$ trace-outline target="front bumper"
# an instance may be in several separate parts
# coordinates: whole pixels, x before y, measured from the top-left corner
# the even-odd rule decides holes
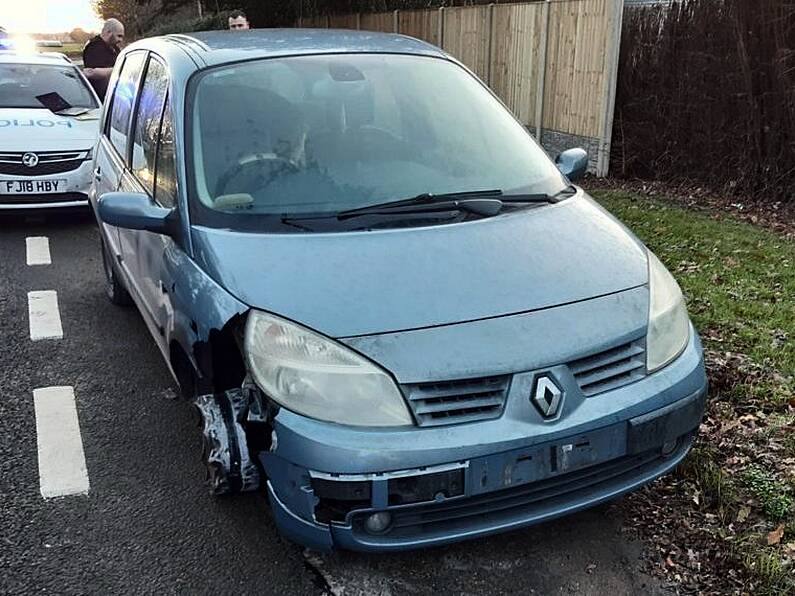
[[[275,445],[259,457],[269,477],[268,491],[277,526],[288,538],[317,550],[336,548],[367,551],[399,550],[438,545],[524,527],[590,507],[640,487],[674,468],[687,455],[704,411],[707,388],[700,343],[694,332],[686,351],[665,369],[620,389],[588,398],[576,413],[531,431],[505,414],[501,420],[436,428],[400,431],[354,430],[311,421],[283,410],[275,417]],[[365,520],[374,512],[390,512],[390,527],[379,533],[366,531]],[[327,432],[318,434],[317,424],[325,427]],[[339,498],[349,499],[340,507]]]
[[[6,181],[27,181],[36,182],[43,178],[48,179],[52,178],[63,179],[67,181],[64,192],[49,194],[0,194],[0,210],[30,210],[76,208],[88,207],[88,192],[91,186],[92,178],[92,162],[90,159],[82,162],[80,166],[71,171],[39,177],[29,177],[0,174],[0,184]]]

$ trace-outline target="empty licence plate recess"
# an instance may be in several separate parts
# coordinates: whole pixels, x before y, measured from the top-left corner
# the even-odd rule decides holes
[[[474,495],[537,481],[578,470],[626,455],[626,425],[624,423],[517,450],[472,459],[466,474],[467,495]]]

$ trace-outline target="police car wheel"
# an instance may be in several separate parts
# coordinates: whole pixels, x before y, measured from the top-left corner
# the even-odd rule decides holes
[[[103,239],[101,242],[102,258],[105,277],[105,291],[110,301],[114,304],[121,306],[128,306],[132,304],[132,299],[125,287],[122,284],[116,273],[111,256]]]

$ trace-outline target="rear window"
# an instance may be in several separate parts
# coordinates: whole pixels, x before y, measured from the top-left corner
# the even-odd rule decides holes
[[[25,64],[0,64],[0,108],[41,108],[45,107],[35,97],[55,92],[59,94],[66,102],[75,107],[94,109],[98,106],[87,86],[80,77],[76,69],[71,66],[39,65]]]

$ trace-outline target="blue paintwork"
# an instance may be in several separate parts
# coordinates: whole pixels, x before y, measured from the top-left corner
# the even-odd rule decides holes
[[[385,53],[423,55],[449,58],[443,51],[423,41],[402,35],[367,31],[320,29],[270,29],[266,31],[254,30],[243,32],[217,31],[198,32],[183,36],[170,36],[166,39],[181,43],[207,65],[215,65],[244,60],[314,54],[355,53]]]
[[[586,173],[588,165],[588,154],[583,148],[573,148],[565,151],[558,155],[555,162],[560,170],[570,181],[575,182],[581,178]]]
[[[550,440],[555,440],[654,411],[704,389],[706,385],[700,342],[694,333],[686,351],[671,365],[637,382],[591,398],[583,398],[565,367],[543,367],[556,373],[568,390],[561,417],[553,423],[543,420],[528,401],[533,370],[515,374],[509,393],[505,412],[500,418],[476,423],[426,428],[404,428],[397,430],[349,428],[309,419],[282,408],[276,419],[275,427],[279,442],[277,455],[282,453],[295,465],[324,472],[359,473],[406,469],[452,462]]]
[[[160,234],[169,234],[168,218],[174,213],[170,210],[159,206],[147,195],[142,193],[128,193],[110,192],[101,196],[98,205],[99,215],[102,221],[109,225],[130,229],[150,231]]]
[[[575,360],[585,355],[642,337],[645,333],[648,308],[648,288],[642,286],[633,289],[545,310],[541,314],[535,311],[502,317],[408,331],[342,339],[344,343],[385,366],[401,384],[471,378],[535,370]],[[583,325],[583,320],[601,321],[599,325]],[[449,346],[441,352],[437,346]]]
[[[288,537],[322,551],[336,546],[364,550],[392,550],[444,543],[529,525],[596,504],[642,485],[674,467],[685,456],[702,413],[706,382],[701,345],[694,328],[685,351],[665,368],[631,384],[591,397],[583,396],[565,363],[645,336],[648,313],[648,277],[646,249],[625,227],[582,192],[555,205],[546,205],[471,222],[433,227],[322,234],[255,234],[191,226],[186,195],[184,94],[190,77],[203,68],[234,61],[302,54],[348,52],[410,53],[454,61],[434,46],[402,36],[350,31],[270,30],[241,33],[214,32],[158,38],[131,44],[121,58],[136,50],[150,52],[168,65],[180,193],[167,235],[100,225],[104,239],[118,259],[120,272],[168,364],[177,346],[202,374],[195,349],[251,308],[267,310],[343,342],[389,371],[400,384],[513,374],[505,408],[499,419],[430,428],[370,429],[349,427],[308,419],[281,407],[273,418],[274,447],[259,457],[269,478],[267,488],[277,524]],[[505,512],[463,527],[411,539],[364,536],[349,521],[329,526],[315,522],[311,473],[374,474],[372,506],[386,507],[386,485],[391,472],[464,462],[468,470],[500,470],[524,450],[541,453],[550,446],[587,436],[604,459],[631,455],[637,432],[646,433],[644,448],[659,450],[665,440],[680,437],[683,442],[670,458],[657,460],[629,476],[549,501],[531,510]],[[553,420],[543,420],[528,398],[536,374],[552,371],[565,390],[561,413]],[[96,159],[108,171],[91,196],[96,212],[99,195],[110,191],[141,192],[141,188],[103,140]],[[491,473],[489,482],[479,485],[468,475],[464,499],[506,488],[500,476]],[[542,480],[544,468],[527,467],[521,482]],[[147,209],[133,210],[128,226],[134,228]],[[577,168],[577,155],[565,167]],[[659,433],[646,432],[658,421]]]
[[[364,335],[448,324],[535,310],[624,290],[647,283],[646,254],[640,245],[582,194],[557,204],[457,225],[336,234],[256,234],[197,228],[192,229],[197,259],[208,274],[244,303],[285,316],[333,337]],[[250,275],[252,262],[268,275]]]

